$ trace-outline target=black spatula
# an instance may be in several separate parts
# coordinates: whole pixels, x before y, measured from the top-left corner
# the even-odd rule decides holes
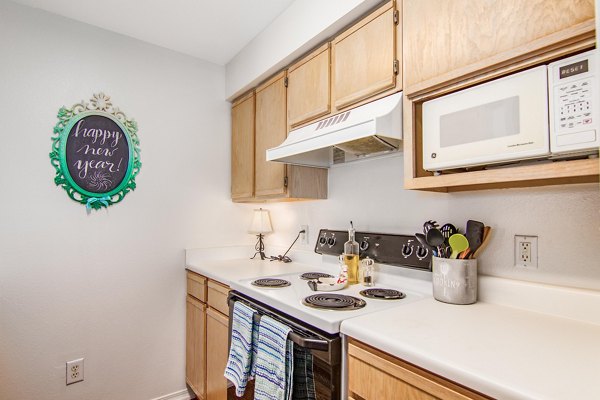
[[[484,226],[482,222],[472,220],[468,220],[467,222],[465,235],[467,238],[469,244],[469,248],[468,250],[471,255],[480,247],[483,240]]]

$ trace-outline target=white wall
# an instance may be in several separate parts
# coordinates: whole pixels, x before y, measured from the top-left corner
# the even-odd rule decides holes
[[[480,270],[482,274],[569,286],[600,289],[600,270],[597,253],[600,242],[600,193],[598,184],[569,185],[534,188],[493,190],[456,193],[435,193],[403,190],[403,156],[395,156],[332,167],[329,173],[329,200],[294,203],[269,204],[264,207],[270,210],[274,232],[265,238],[267,254],[271,245],[289,245],[296,235],[301,224],[308,224],[311,245],[297,248],[313,249],[320,228],[346,229],[352,219],[356,230],[413,234],[421,231],[423,222],[430,219],[443,223],[450,222],[463,229],[467,219],[475,219],[486,223],[494,229],[490,244],[480,258]],[[515,234],[537,235],[539,239],[539,268],[533,271],[513,268],[513,242]]]
[[[293,3],[234,57],[226,66],[226,97],[231,100],[259,83],[288,65],[293,61],[320,43],[330,38],[337,32],[383,0],[298,0]]]
[[[252,241],[237,221],[248,217],[246,210],[229,201],[230,136],[229,105],[225,100],[224,68],[56,16],[1,0],[0,5],[0,273],[0,399],[90,400],[149,399],[184,389],[185,304],[184,247]],[[89,98],[101,90],[139,123],[142,167],[135,190],[121,203],[86,216],[85,207],[70,200],[63,189],[53,185],[54,171],[48,156],[58,108]],[[65,387],[65,361],[85,356],[85,382]]]

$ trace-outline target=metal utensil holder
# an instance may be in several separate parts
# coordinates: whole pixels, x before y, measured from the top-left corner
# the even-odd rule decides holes
[[[432,257],[432,267],[433,295],[436,300],[451,304],[458,304],[463,305],[476,303],[477,299],[477,259],[450,259],[446,258]]]

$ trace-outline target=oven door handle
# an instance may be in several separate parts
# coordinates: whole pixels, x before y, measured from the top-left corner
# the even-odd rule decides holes
[[[318,339],[310,338],[303,337],[299,335],[292,331],[288,334],[288,339],[290,340],[299,346],[308,349],[315,350],[328,351],[329,347],[329,343],[327,341]]]
[[[288,339],[290,340],[299,346],[307,349],[316,350],[328,351],[329,347],[329,343],[325,340],[301,336],[292,330],[288,335]],[[261,316],[259,313],[255,313],[253,317],[254,318],[254,322],[258,324],[260,322]]]
[[[288,335],[288,339],[301,347],[312,350],[329,351],[330,347],[330,343],[326,340],[301,336],[292,330]],[[229,311],[229,320],[233,322],[233,310],[235,301],[241,300],[236,295],[230,292],[228,297]],[[254,323],[259,325],[261,316],[260,312],[256,312],[253,317]],[[229,346],[231,346],[231,326],[229,332]],[[252,308],[260,308],[256,304],[252,304]]]

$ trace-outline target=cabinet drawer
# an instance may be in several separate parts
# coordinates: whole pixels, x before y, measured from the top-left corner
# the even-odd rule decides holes
[[[208,280],[208,300],[207,302],[210,308],[211,307],[225,315],[229,315],[229,307],[227,301],[228,294],[230,289],[226,286],[211,280]]]
[[[207,278],[193,272],[187,270],[187,293],[190,295],[203,302],[206,302]]]
[[[476,399],[481,400],[490,398],[473,391],[390,355],[353,340],[348,347],[349,391],[351,396],[367,400],[384,399],[404,399],[427,400],[439,399],[458,400]]]

